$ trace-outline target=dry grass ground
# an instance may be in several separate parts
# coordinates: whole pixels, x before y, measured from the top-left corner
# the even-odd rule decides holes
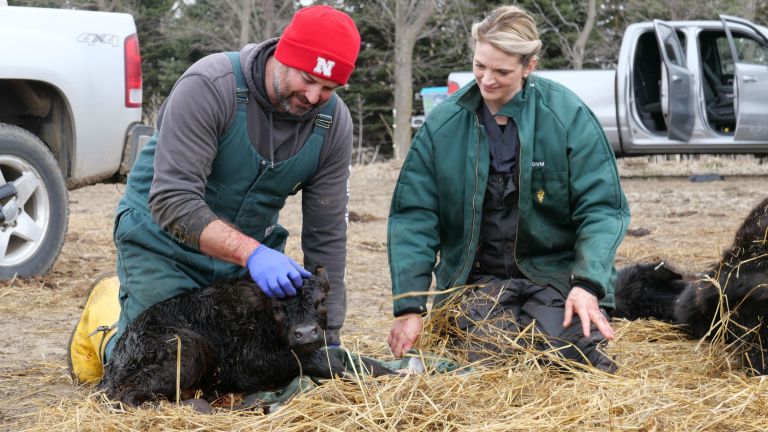
[[[63,253],[52,273],[46,277],[0,282],[0,431],[84,431],[289,430],[717,430],[728,431],[767,430],[768,379],[746,376],[718,346],[686,340],[673,327],[652,321],[632,322],[614,321],[618,339],[608,347],[622,367],[614,377],[591,371],[559,372],[534,361],[539,354],[522,352],[518,357],[493,368],[477,368],[470,373],[389,377],[349,382],[334,380],[297,398],[275,414],[235,413],[222,409],[207,417],[167,403],[159,409],[115,412],[89,387],[74,387],[67,374],[65,350],[70,331],[77,320],[91,283],[100,273],[113,271],[114,251],[111,236],[113,210],[122,191],[123,185],[98,185],[71,192],[70,227]],[[645,228],[649,235],[626,238],[617,255],[617,265],[664,258],[686,271],[697,271],[718,258],[720,249],[727,246],[743,217],[768,192],[768,167],[748,158],[735,159],[706,158],[696,161],[647,161],[638,158],[619,161],[623,183],[633,214],[631,229]],[[343,340],[348,348],[371,356],[390,358],[385,339],[391,322],[390,288],[386,251],[386,215],[398,168],[393,162],[353,168],[351,208],[361,219],[350,224],[347,280],[349,307]],[[300,210],[294,199],[281,220],[294,233],[300,229]],[[726,180],[694,184],[684,176],[717,171]],[[287,248],[290,255],[301,255],[295,237]]]

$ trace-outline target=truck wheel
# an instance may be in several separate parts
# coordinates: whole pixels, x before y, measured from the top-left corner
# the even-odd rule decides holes
[[[9,124],[0,124],[0,204],[2,208],[0,215],[0,281],[17,276],[29,276],[45,274],[54,264],[62,248],[67,228],[68,212],[68,197],[62,174],[51,152],[39,138],[24,129]]]

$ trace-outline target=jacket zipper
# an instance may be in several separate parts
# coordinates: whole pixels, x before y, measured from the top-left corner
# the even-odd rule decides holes
[[[514,259],[519,271],[530,281],[543,286],[543,284],[539,282],[534,280],[521,268],[520,268],[516,253],[518,241],[519,225],[520,192],[518,192],[518,223],[516,229],[516,233],[513,251],[513,259]],[[522,151],[523,144],[522,140],[519,140],[518,167],[517,166],[518,176],[518,189],[522,184],[521,180],[522,174],[522,164],[523,162],[521,157],[523,150]],[[530,184],[528,186],[530,189]]]
[[[479,186],[479,171],[480,144],[482,139],[479,118],[475,113],[474,117],[476,121],[477,134],[478,138],[477,151],[475,169],[475,181],[476,179],[475,189],[472,198],[472,217],[470,234],[469,243],[465,260],[457,277],[451,285],[451,287],[456,286],[461,275],[465,272],[468,262],[472,253],[471,246],[474,237],[475,223],[477,213],[475,203]]]

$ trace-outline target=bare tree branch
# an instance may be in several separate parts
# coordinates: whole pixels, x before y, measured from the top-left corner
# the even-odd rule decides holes
[[[175,28],[176,35],[196,41],[193,46],[201,51],[210,52],[233,50],[237,50],[249,43],[258,42],[276,36],[278,29],[288,22],[294,10],[294,2],[290,0],[201,0],[193,4],[182,4],[180,8],[182,17]],[[184,14],[194,8],[207,8],[203,18],[193,18]]]
[[[585,53],[585,49],[591,33],[595,25],[597,13],[596,0],[589,0],[587,7],[587,18],[573,46],[573,51],[572,64],[575,69],[581,69],[583,68]]]
[[[583,69],[586,47],[597,20],[597,4],[596,0],[588,0],[586,7],[586,17],[584,22],[578,22],[565,17],[554,0],[550,2],[550,7],[547,11],[541,6],[539,2],[533,2],[534,6],[539,16],[546,24],[545,31],[551,31],[557,35],[558,45],[562,53],[568,60],[569,66],[575,69]],[[575,39],[571,33],[560,31],[561,26],[572,30],[576,35]],[[559,22],[555,23],[550,17],[553,13]]]

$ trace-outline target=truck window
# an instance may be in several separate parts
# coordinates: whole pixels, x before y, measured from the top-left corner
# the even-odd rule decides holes
[[[731,52],[728,46],[728,41],[724,32],[717,32],[719,33],[718,37],[713,41],[716,46],[716,54],[714,58],[710,59],[702,56],[704,60],[709,62],[716,61],[715,69],[716,68],[720,70],[720,75],[724,77],[727,76],[733,77],[734,73],[734,64]]]
[[[686,63],[685,61],[684,42],[684,37],[679,36],[683,34],[679,32],[674,32],[670,30],[667,34],[663,32],[662,39],[667,56],[670,62],[675,65],[685,67]],[[675,33],[678,33],[677,39],[679,39],[681,44],[683,44],[680,48],[684,51],[678,51],[678,46],[675,40]],[[665,29],[665,27],[660,27],[660,33],[661,29]]]
[[[711,129],[723,135],[732,135],[735,128],[736,119],[735,114],[733,81],[735,67],[725,32],[721,30],[706,30],[699,33],[699,42],[701,62],[702,90],[706,109],[707,121]],[[768,65],[768,48],[757,40],[744,33],[732,32],[740,62],[762,65]]]
[[[640,121],[647,130],[657,134],[666,134],[667,127],[663,117],[661,105],[661,77],[662,61],[658,43],[653,29],[641,34],[635,48],[632,71],[632,88],[634,95],[636,111]],[[677,35],[683,47],[684,53],[670,53],[674,50],[668,49],[668,55],[685,64],[686,37],[684,33],[677,31]]]
[[[706,30],[699,33],[700,65],[701,85],[706,112],[707,123],[713,131],[725,135],[732,134],[735,128],[735,116],[733,88],[733,79],[734,63],[731,56],[726,35],[723,30]]]
[[[768,65],[768,47],[767,47],[751,37],[744,34],[733,32],[732,34],[740,62],[755,64],[764,66]],[[727,52],[728,57],[730,57],[730,52],[727,48],[727,40],[724,35],[722,41],[718,40],[718,44],[723,46],[723,50]],[[731,67],[730,74],[733,75],[733,64],[731,59]]]

